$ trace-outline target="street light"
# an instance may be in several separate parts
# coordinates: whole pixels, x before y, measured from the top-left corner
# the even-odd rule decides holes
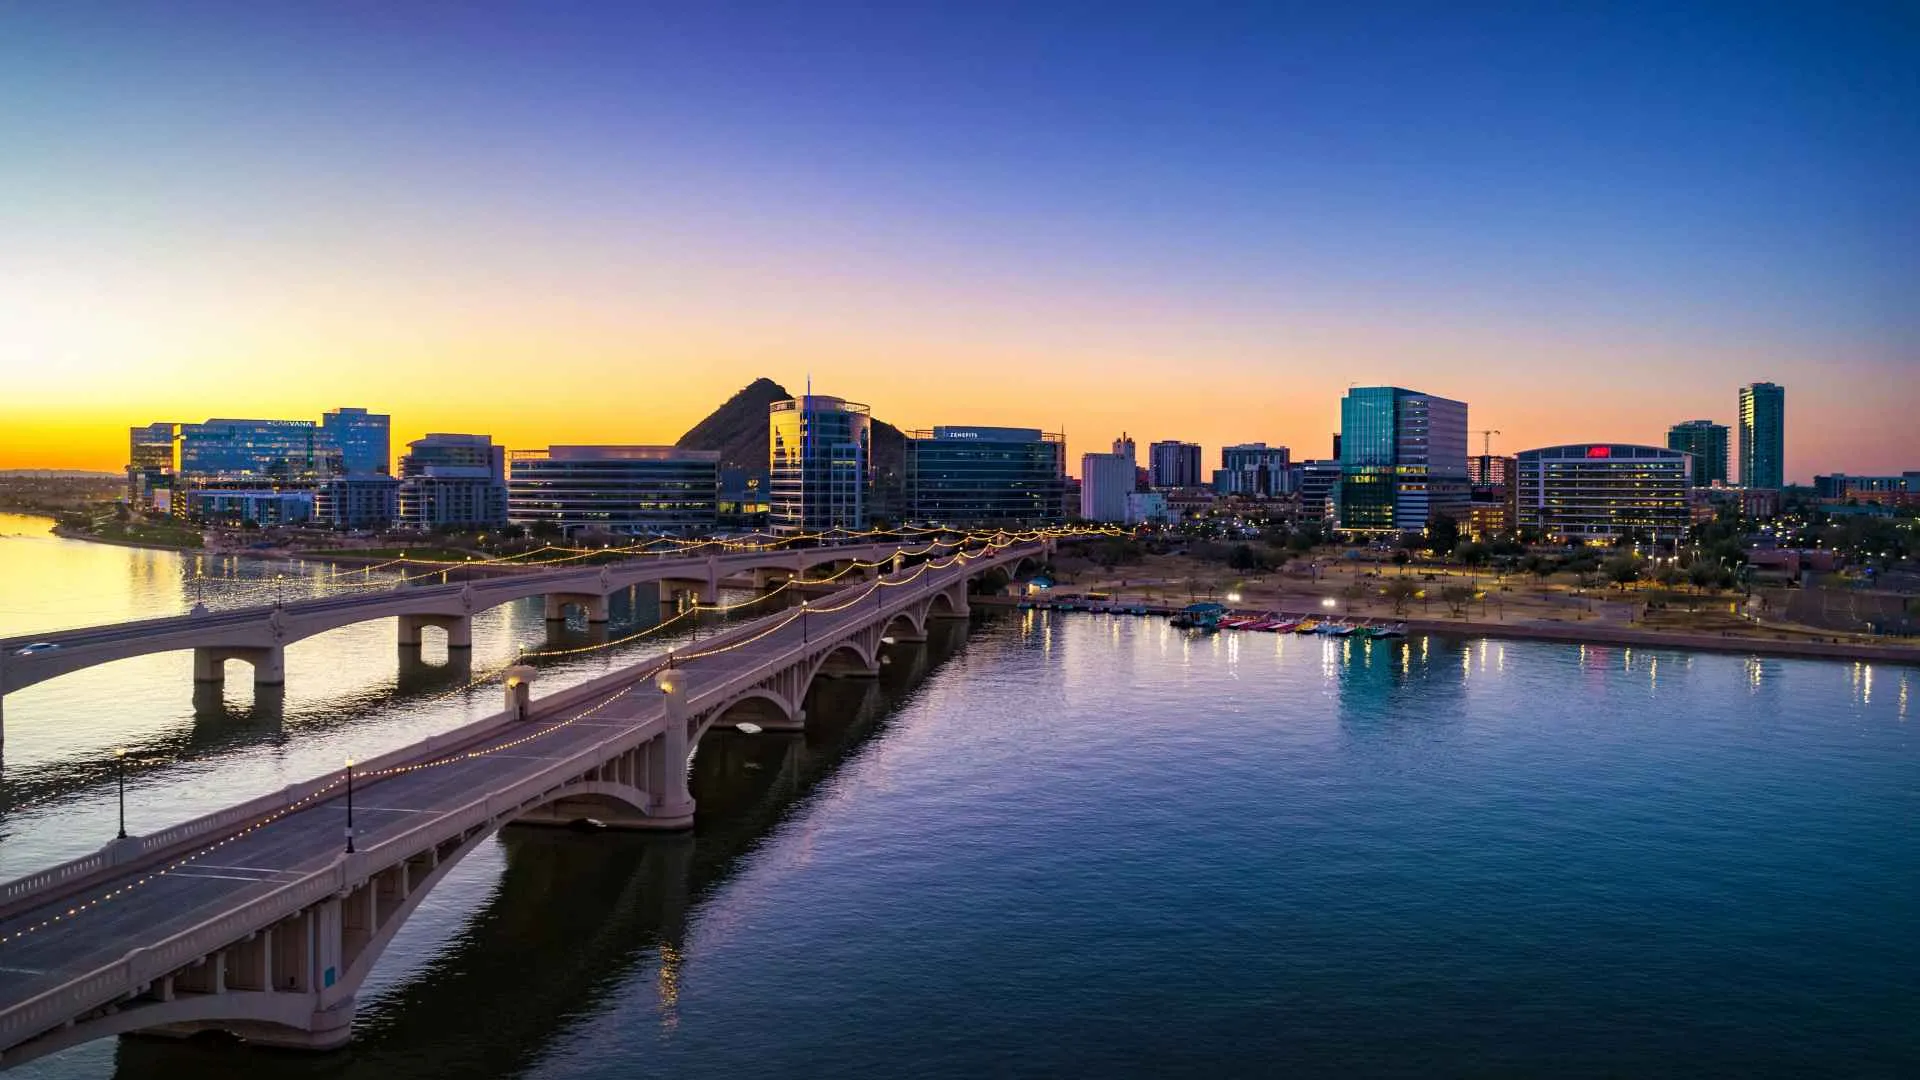
[[[803,598],[801,605],[801,620],[803,636],[803,644],[809,643],[808,625],[807,618],[810,600]]]
[[[354,841],[353,806],[352,798],[353,794],[353,773],[354,761],[350,755],[345,761],[346,801],[345,850],[349,854],[355,852]]]
[[[125,815],[125,761],[127,753],[126,748],[116,748],[115,753],[119,808],[119,820],[118,839],[127,839]]]

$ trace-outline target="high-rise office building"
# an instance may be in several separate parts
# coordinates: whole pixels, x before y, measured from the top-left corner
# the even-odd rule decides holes
[[[786,534],[810,533],[833,529],[861,530],[868,526],[868,500],[871,482],[871,420],[869,407],[832,396],[808,395],[772,404],[769,408],[770,468],[770,522],[775,532]]]
[[[1128,496],[1135,491],[1135,467],[1131,458],[1119,453],[1086,453],[1082,459],[1080,516],[1087,521],[1102,522],[1125,522],[1128,514]]]
[[[1691,485],[1695,487],[1710,487],[1717,483],[1725,486],[1729,481],[1729,427],[1700,418],[1673,425],[1668,431],[1667,448],[1691,454],[1692,460]]]
[[[398,520],[403,527],[425,531],[447,526],[462,528],[492,528],[508,524],[509,498],[504,448],[493,444],[490,436],[482,434],[434,433],[408,443],[408,452],[401,457],[398,499]]]
[[[1065,483],[1065,446],[1063,435],[1024,428],[938,426],[930,430],[909,432],[905,447],[905,479],[910,516],[913,521],[960,526],[1015,526],[1056,524],[1061,521]]]
[[[130,428],[127,499],[129,506],[137,510],[158,510],[164,514],[170,510],[168,503],[172,486],[175,445],[180,425],[171,423],[157,423]]]
[[[1149,487],[1160,489],[1198,487],[1201,481],[1201,448],[1199,444],[1166,439],[1149,445]]]
[[[1341,481],[1337,495],[1339,529],[1355,532],[1424,532],[1434,518],[1444,515],[1464,524],[1468,514],[1467,405],[1463,402],[1396,387],[1351,388],[1342,402]]]
[[[1639,537],[1650,541],[1671,540],[1684,536],[1691,522],[1688,462],[1685,452],[1665,448],[1625,444],[1575,444],[1524,451],[1517,456],[1516,511],[1518,528],[1555,541],[1610,541],[1623,537]]]
[[[324,412],[321,423],[322,433],[340,453],[342,469],[350,475],[369,474],[390,475],[391,469],[390,415],[369,413],[366,409],[344,407]]]
[[[1290,449],[1284,446],[1270,447],[1262,441],[1223,447],[1221,451],[1221,469],[1216,475],[1215,489],[1221,494],[1269,497],[1293,493]]]
[[[1776,489],[1784,487],[1784,388],[1771,382],[1757,382],[1740,388],[1738,449],[1740,460],[1740,482],[1744,487]]]
[[[508,455],[508,516],[514,524],[557,527],[563,534],[590,531],[627,535],[705,535],[714,531],[717,520],[719,453],[666,446],[553,446],[543,451],[515,451]]]

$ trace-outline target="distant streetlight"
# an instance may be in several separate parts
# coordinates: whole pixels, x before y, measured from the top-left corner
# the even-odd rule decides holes
[[[810,641],[808,630],[808,613],[810,601],[803,598],[801,605],[801,621],[803,637],[803,645]]]
[[[354,853],[353,792],[353,775],[354,761],[350,755],[345,761],[346,803],[345,849],[346,853]]]
[[[125,763],[127,752],[125,748],[116,748],[115,753],[119,808],[119,820],[118,839],[127,839],[125,815]]]

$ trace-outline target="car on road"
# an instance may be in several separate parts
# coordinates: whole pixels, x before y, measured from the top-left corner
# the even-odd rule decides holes
[[[60,646],[56,643],[46,642],[34,642],[15,650],[13,656],[27,656],[56,649]]]

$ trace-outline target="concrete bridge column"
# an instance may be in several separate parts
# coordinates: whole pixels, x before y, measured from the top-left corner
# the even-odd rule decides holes
[[[422,645],[422,629],[429,626],[441,628],[446,632],[448,649],[464,649],[472,647],[472,620],[470,616],[414,615],[400,615],[398,619],[398,642],[401,647],[416,648]]]
[[[649,815],[653,828],[688,828],[692,826],[695,806],[687,786],[690,744],[688,734],[690,715],[688,699],[693,688],[687,672],[681,669],[668,669],[658,673],[654,679],[663,696],[666,716],[665,728],[656,745],[648,788],[650,798]]]
[[[230,659],[241,659],[253,666],[255,686],[276,686],[284,684],[284,646],[276,645],[260,647],[199,647],[194,649],[194,678],[197,683],[224,683],[224,663]]]
[[[531,716],[531,685],[537,675],[537,669],[528,665],[517,665],[508,668],[505,673],[504,690],[504,710],[516,720],[525,720]]]

